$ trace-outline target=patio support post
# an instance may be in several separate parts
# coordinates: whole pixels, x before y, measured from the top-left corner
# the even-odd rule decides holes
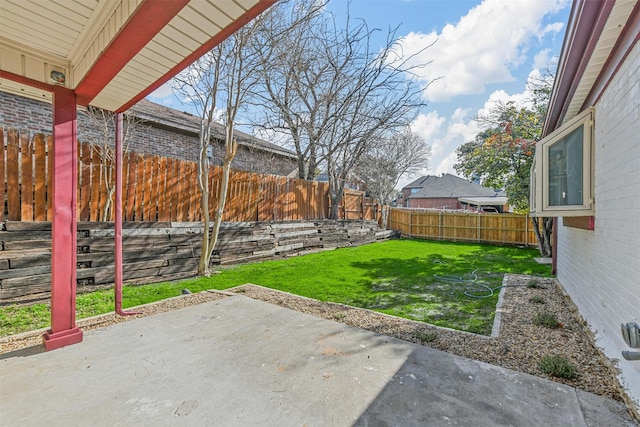
[[[76,207],[77,169],[77,143],[76,96],[74,92],[63,87],[56,86],[53,90],[53,149],[49,154],[52,158],[52,240],[51,307],[51,328],[43,335],[43,342],[46,350],[51,350],[82,341],[83,333],[75,324],[76,305],[77,228]]]

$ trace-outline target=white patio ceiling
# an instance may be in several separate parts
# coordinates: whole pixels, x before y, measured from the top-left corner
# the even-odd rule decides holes
[[[273,4],[277,0],[0,0],[0,89],[37,97],[50,98],[51,85],[60,84],[75,91],[80,105],[92,105],[112,111],[122,111],[154,90],[245,23]],[[64,83],[55,82],[52,78],[53,71],[64,75]]]

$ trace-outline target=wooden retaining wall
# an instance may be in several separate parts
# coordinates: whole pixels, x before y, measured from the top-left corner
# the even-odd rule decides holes
[[[284,256],[289,256],[340,247],[369,243],[392,236],[394,232],[380,230],[375,221],[340,220],[326,221],[248,222],[222,224],[220,238],[212,259],[212,264],[228,264]],[[123,227],[123,280],[150,282],[172,278],[178,275],[186,276],[195,274],[200,253],[202,227],[201,223],[169,222],[124,222]],[[51,222],[3,222],[0,237],[0,300],[50,292],[51,275]],[[88,290],[92,287],[114,283],[114,234],[113,223],[103,222],[78,222],[77,282],[79,291]]]

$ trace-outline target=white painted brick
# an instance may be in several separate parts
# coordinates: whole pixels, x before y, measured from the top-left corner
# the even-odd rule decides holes
[[[620,336],[619,327],[621,322],[640,321],[640,101],[640,45],[637,44],[620,69],[596,106],[595,175],[596,227],[594,231],[578,230],[560,226],[558,236],[558,278],[579,308],[582,315],[594,331],[598,342],[607,356],[613,359],[620,359],[621,379],[635,403],[640,407],[640,363],[624,361],[621,356],[621,351],[629,349]]]

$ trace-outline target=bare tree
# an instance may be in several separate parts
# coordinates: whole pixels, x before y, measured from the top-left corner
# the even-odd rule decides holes
[[[335,218],[348,176],[357,164],[361,156],[386,133],[405,126],[426,104],[422,97],[424,86],[420,84],[413,72],[427,64],[412,65],[416,56],[402,56],[396,46],[395,30],[389,30],[386,35],[386,44],[380,49],[371,49],[372,38],[381,30],[368,28],[365,22],[355,24],[348,18],[342,27],[334,17],[320,10],[310,17],[306,10],[298,6],[292,8],[291,19],[298,19],[304,14],[307,26],[293,25],[291,31],[283,31],[275,43],[262,50],[262,83],[258,94],[276,119],[264,124],[272,129],[287,132],[293,141],[298,157],[299,178],[313,178],[317,165],[325,167],[329,178],[331,205],[330,217]]]
[[[93,107],[89,107],[83,114],[86,118],[86,126],[80,126],[78,131],[81,140],[89,143],[92,149],[99,157],[100,163],[91,167],[97,166],[99,170],[94,172],[100,176],[102,185],[104,185],[107,197],[104,203],[102,213],[102,221],[110,221],[113,215],[113,208],[115,189],[115,126],[116,114],[112,112]],[[125,123],[123,137],[123,154],[128,152],[128,147],[133,134],[142,126],[142,120],[136,118],[132,112],[126,112],[125,117]]]
[[[198,274],[206,276],[210,275],[210,259],[218,239],[226,201],[231,164],[237,152],[238,144],[234,134],[236,116],[242,107],[248,91],[255,83],[255,62],[247,46],[258,23],[254,21],[238,31],[202,57],[174,79],[174,90],[192,103],[201,116],[200,147],[198,158],[198,184],[201,194],[201,204],[203,223],[203,241],[198,269]],[[209,177],[210,165],[207,155],[207,149],[211,141],[212,124],[219,114],[224,127],[224,153],[222,161],[222,178],[216,198],[216,205],[213,211],[213,224],[211,223],[210,202],[210,186]]]
[[[412,132],[409,127],[405,127],[402,131],[395,133],[388,137],[383,138],[375,144],[371,145],[363,155],[358,166],[358,174],[365,182],[368,193],[379,201],[382,208],[382,224],[386,229],[388,212],[388,206],[396,189],[398,182],[403,175],[411,176],[428,167],[429,160],[431,153],[431,148],[422,137]]]

